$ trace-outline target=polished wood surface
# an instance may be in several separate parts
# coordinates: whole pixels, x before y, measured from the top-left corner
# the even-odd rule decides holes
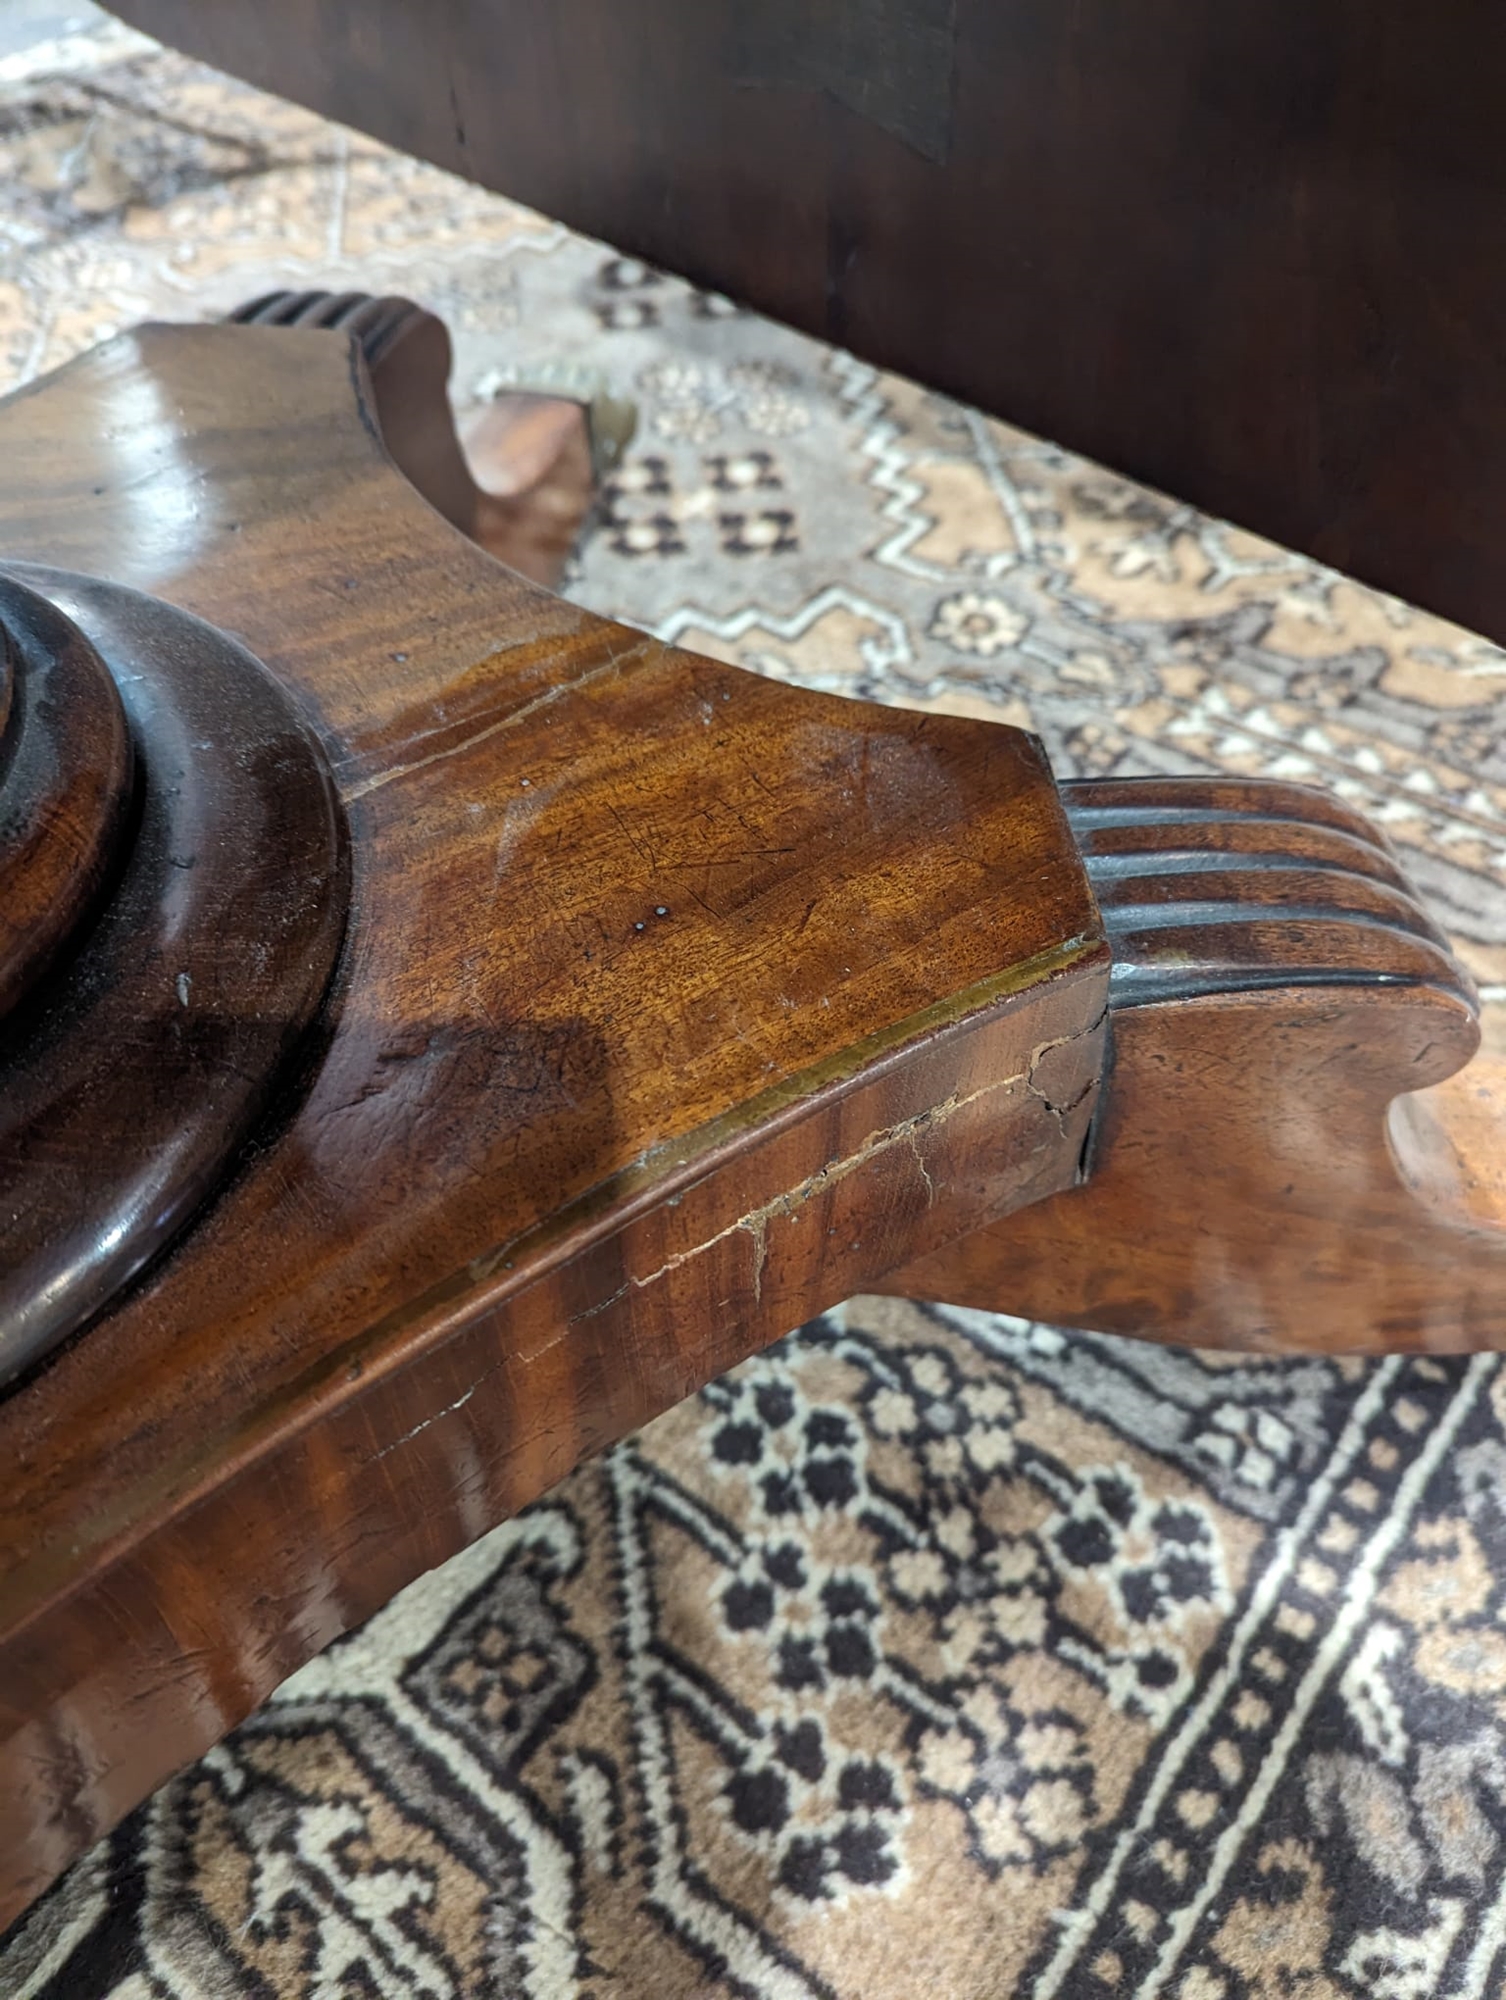
[[[108,822],[104,856],[117,875],[93,922],[52,977],[31,983],[20,1008],[0,1026],[0,1383],[78,1329],[175,1236],[215,1186],[267,1107],[327,991],[346,926],[346,833],[326,760],[286,692],[254,659],[219,633],[138,593],[54,570],[10,566],[5,585],[12,607],[30,606],[35,658],[48,645],[61,665],[87,659],[105,680],[139,747],[140,804],[128,829],[116,810]],[[75,715],[54,696],[48,705],[70,758],[101,755],[99,711]],[[0,814],[11,788],[0,782]]]
[[[559,581],[594,497],[593,447],[586,407],[560,397],[528,393],[499,396],[475,419],[464,441],[451,423],[434,420],[445,404],[453,358],[449,332],[440,318],[403,297],[314,291],[277,291],[250,301],[231,316],[231,324],[343,330],[359,341],[369,380],[373,411],[385,448],[410,482],[452,525],[519,574],[551,587]]]
[[[124,711],[114,681],[88,640],[43,598],[0,576],[0,830],[0,1022],[19,1002],[92,909],[116,860],[132,804],[135,759]]]
[[[141,329],[0,406],[0,552],[105,579],[48,586],[91,632],[134,590],[234,635],[287,691],[332,769],[350,837],[349,912],[341,963],[301,1063],[195,1223],[130,1292],[0,1400],[0,1921],[166,1775],[205,1749],[313,1652],[569,1469],[809,1313],[879,1279],[887,1267],[1075,1180],[1101,1071],[1109,950],[1080,856],[1037,742],[1013,729],[858,704],[755,678],[594,618],[512,576],[443,521],[394,469],[379,440],[359,341],[347,331],[253,326]],[[247,826],[235,845],[260,885],[282,834]]]
[[[1496,249],[1506,158],[1496,139],[1497,81],[1506,69],[1506,13],[1480,0],[1427,8],[1405,0],[1233,0],[1202,8],[1168,0],[851,0],[815,8],[786,0],[489,0],[114,0],[115,12],[168,42],[584,230],[1503,640],[1506,588],[1496,526],[1506,514],[1506,400],[1491,330],[1506,320],[1506,270]]]
[[[0,406],[0,553],[12,634],[28,616],[53,658],[94,658],[115,685],[141,750],[135,805],[101,903],[14,1016],[20,1081],[90,1074],[58,1097],[66,1145],[32,1139],[0,1092],[0,1182],[23,1205],[51,1155],[81,1206],[70,1253],[81,1269],[113,1252],[121,1210],[83,1205],[143,1136],[196,1132],[220,1148],[134,1284],[0,1395],[0,1920],[18,1912],[86,1842],[231,1726],[314,1651],[572,1467],[809,1314],[868,1287],[1153,1336],[1273,1349],[1440,1349],[1506,1343],[1506,1064],[1479,1059],[1475,996],[1380,836],[1318,790],[1238,779],[1054,784],[1035,740],[1009,727],[837,700],[683,653],[574,608],[491,561],[402,476],[383,444],[365,357],[374,323],[344,301],[330,323],[139,329]],[[198,1126],[173,1064],[220,1054],[251,1033]],[[450,428],[433,359],[403,375],[409,420]],[[0,1243],[7,1326],[29,1311],[26,1231]],[[10,639],[12,730],[32,655]],[[453,462],[432,443],[409,453],[417,478]]]
[[[1481,1037],[1474,994],[1380,838],[1360,815],[1306,787],[1194,780],[1074,784],[1063,788],[1114,947],[1111,1072],[1092,1137],[1087,1184],[915,1262],[880,1288],[1080,1326],[1209,1345],[1294,1352],[1456,1351],[1506,1345],[1506,1065],[1474,1061]]]

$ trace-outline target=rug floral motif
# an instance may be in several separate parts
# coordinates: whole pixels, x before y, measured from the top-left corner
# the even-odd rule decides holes
[[[1238,1361],[934,1306],[858,1298],[734,1371],[403,1592],[100,1842],[0,1944],[0,1992],[17,2000],[524,2000],[823,1996],[828,1999],[1460,2000],[1504,1991],[1506,1951],[1506,1380],[1495,1360]],[[1480,639],[1023,433],[755,317],[510,204],[122,33],[108,30],[0,64],[0,387],[16,386],[140,318],[207,319],[278,285],[407,292],[450,322],[461,413],[513,382],[612,387],[642,414],[565,587],[588,605],[688,645],[807,685],[1033,726],[1063,773],[1237,772],[1321,781],[1379,819],[1497,1011],[1506,989],[1506,655]]]

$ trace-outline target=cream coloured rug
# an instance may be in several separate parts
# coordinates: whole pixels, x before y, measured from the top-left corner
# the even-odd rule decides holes
[[[707,1390],[404,1593],[102,1842],[0,1946],[0,1995],[93,2000],[770,1996],[870,2000],[1167,1995],[1169,2000],[1426,2000],[1502,1993],[1506,1974],[1506,1377],[1494,1362],[1240,1363],[955,1311],[857,1299]],[[639,401],[642,427],[567,586],[583,602],[700,649],[812,685],[1029,723],[1065,773],[1227,770],[1320,780],[1379,818],[1489,993],[1506,988],[1506,657],[1494,647],[1029,437],[644,269],[513,206],[115,31],[0,62],[0,387],[13,387],[139,318],[208,318],[277,285],[406,292],[442,313],[456,335],[461,409],[515,379],[603,383]]]

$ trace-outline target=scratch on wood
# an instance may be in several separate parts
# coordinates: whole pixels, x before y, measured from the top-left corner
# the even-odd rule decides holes
[[[439,1421],[463,1408],[475,1395],[482,1384],[479,1379],[455,1401],[430,1415],[373,1454],[367,1462],[374,1463],[398,1449]]]
[[[582,691],[597,681],[619,671],[624,661],[642,649],[635,647],[624,653],[615,653],[609,659],[574,679],[554,684],[530,701],[485,726],[459,742],[403,764],[394,765],[345,788],[343,795],[347,802],[353,802],[397,779],[411,775],[443,760],[463,754],[496,736],[521,725],[565,696]]]
[[[920,1148],[920,1136],[918,1131],[912,1131],[909,1139],[918,1171],[926,1186],[928,1207],[934,1206],[936,1197],[935,1186]]]
[[[1054,1117],[1061,1132],[1066,1135],[1066,1120],[1082,1103],[1098,1083],[1098,1071],[1092,1070],[1072,1099],[1065,1104],[1059,1104],[1037,1083],[1037,1073],[1043,1060],[1056,1049],[1069,1045],[1083,1038],[1075,1034],[1042,1042],[1032,1050],[1024,1080],[1028,1091],[1041,1102]],[[1086,1031],[1086,1037],[1090,1038],[1102,1031],[1109,1012],[1107,1004]]]
[[[753,1244],[754,1257],[753,1279],[755,1300],[761,1300],[761,1284],[767,1256],[767,1232],[770,1221],[788,1216],[897,1145],[910,1148],[927,1188],[929,1202],[935,1201],[935,1187],[918,1149],[921,1137],[988,1095],[1030,1085],[1029,1070],[989,1082],[964,1096],[956,1093],[939,1104],[869,1136],[852,1154],[822,1167],[795,1186],[736,1219],[704,1241],[675,1255],[645,1276],[631,1276],[613,1294],[569,1319],[570,1326],[594,1317],[622,1299],[630,1291],[643,1291],[737,1233],[747,1234]],[[1068,1036],[1041,1046],[1032,1055],[1032,1066],[1052,1048],[1078,1039]]]

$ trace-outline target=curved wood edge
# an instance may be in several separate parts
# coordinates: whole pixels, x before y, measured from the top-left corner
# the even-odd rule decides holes
[[[326,759],[284,689],[248,653],[208,626],[139,593],[62,572],[8,565],[0,581],[54,630],[60,651],[90,658],[118,692],[138,747],[142,801],[110,892],[76,949],[9,1022],[0,1055],[0,1386],[76,1331],[174,1239],[223,1180],[230,1162],[286,1079],[286,1068],[324,1001],[345,934],[349,868],[347,831]],[[76,717],[64,716],[63,741],[76,749],[91,744]]]
[[[119,864],[133,801],[136,761],[122,703],[108,669],[86,637],[47,601],[0,573],[0,651],[8,665],[5,694],[14,698],[7,721],[0,721],[0,1021],[20,1004],[93,911],[113,868]],[[5,1023],[5,1042],[14,1038],[14,1023]]]
[[[278,291],[251,300],[230,315],[230,323],[343,332],[360,341],[383,441],[399,469],[437,511],[489,553],[532,581],[553,588],[562,575],[596,496],[596,469],[590,418],[586,405],[560,396],[520,394],[499,398],[478,416],[463,446],[447,396],[454,355],[447,327],[436,315],[404,297],[315,291]]]
[[[1506,1070],[1472,1063],[1480,1041],[1475,995],[1375,829],[1335,801],[1304,787],[1194,780],[1063,787],[1113,945],[1111,1064],[1091,1139],[1087,1183],[893,1273],[880,1289],[1075,1326],[1217,1347],[1287,1352],[1457,1351],[1506,1346]]]
[[[203,1751],[311,1654],[604,1445],[896,1261],[1074,1179],[1100,1073],[1109,954],[1084,870],[1039,744],[1016,730],[815,695],[666,647],[526,586],[446,525],[395,470],[369,417],[360,347],[326,331],[242,327],[141,329],[0,407],[0,547],[131,581],[234,632],[284,680],[325,745],[350,819],[352,918],[316,1073],[242,1157],[235,1180],[148,1278],[0,1405],[0,1921],[167,1775]]]
[[[15,689],[17,663],[14,641],[0,619],[0,775],[7,769],[14,752],[14,737],[9,733]]]

